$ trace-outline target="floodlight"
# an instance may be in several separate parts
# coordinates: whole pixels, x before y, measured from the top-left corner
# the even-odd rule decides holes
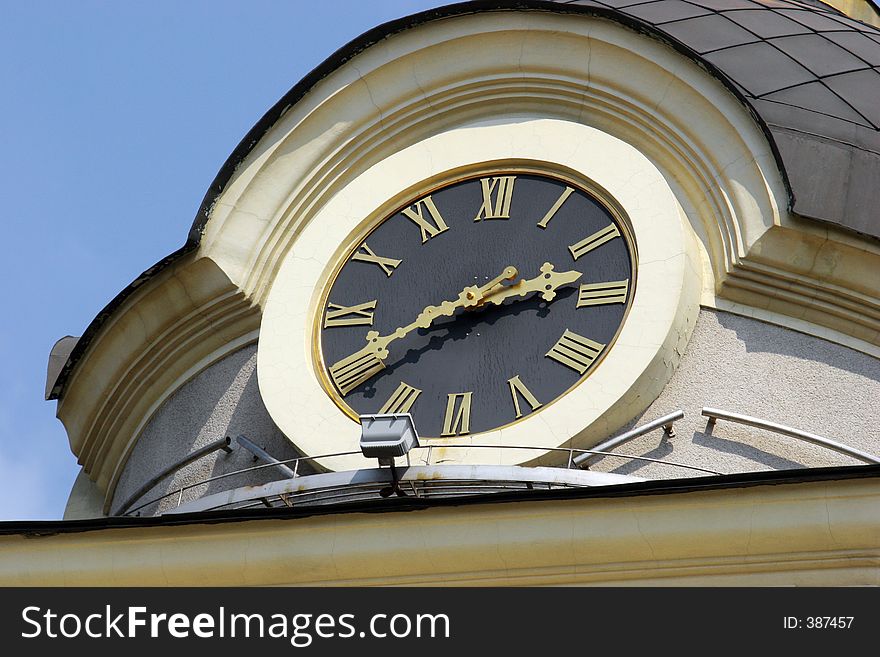
[[[364,456],[369,458],[390,459],[407,455],[412,448],[419,446],[418,436],[412,417],[409,413],[385,414],[360,415],[362,430],[360,441],[360,447]]]
[[[390,466],[392,480],[391,485],[378,492],[383,498],[394,494],[404,498],[408,495],[400,488],[400,478],[394,463],[394,457],[408,456],[410,449],[420,446],[412,416],[406,412],[401,414],[377,414],[360,416],[362,431],[360,441],[361,451],[365,457],[378,459],[380,466],[385,465]]]

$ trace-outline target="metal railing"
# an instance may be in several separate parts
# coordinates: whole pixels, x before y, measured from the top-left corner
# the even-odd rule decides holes
[[[605,441],[594,447],[595,451],[609,451],[616,447],[648,433],[658,428],[663,428],[665,437],[671,437],[675,436],[673,423],[684,418],[683,410],[679,410],[659,418],[639,427],[633,429],[621,435]],[[603,454],[581,454],[573,460],[574,466],[586,468],[604,455]]]
[[[612,449],[662,427],[665,437],[674,437],[674,422],[683,419],[685,412],[678,410],[598,444],[592,449],[511,445],[423,445],[413,449],[413,457],[420,452],[424,458],[412,458],[426,465],[441,465],[431,463],[435,450],[487,449],[522,450],[567,454],[566,464],[555,467],[586,469],[599,458],[608,457],[648,463],[655,463],[715,475],[722,474],[715,471],[674,461],[614,453]],[[237,442],[265,463],[258,465],[214,476],[186,485],[133,507],[134,502],[141,498],[165,476],[191,462],[219,449],[231,451],[229,437],[216,441],[188,455],[149,480],[127,499],[117,512],[120,516],[134,514],[145,508],[176,496],[178,508],[183,502],[184,494],[192,489],[235,476],[275,468],[287,478],[294,479],[307,475],[300,475],[300,462],[313,462],[348,456],[362,456],[360,451],[339,452],[312,456],[302,456],[281,461],[277,460],[244,436],[238,436]],[[880,457],[827,438],[762,419],[704,406],[701,414],[708,418],[710,427],[720,419],[769,431],[808,442],[849,456],[867,463],[880,464]],[[410,465],[410,453],[405,459]]]
[[[295,470],[292,470],[283,463],[274,457],[243,435],[239,435],[236,439],[237,443],[252,453],[255,460],[261,460],[265,463],[274,465],[286,478],[294,478],[298,475]]]
[[[430,464],[431,457],[435,449],[468,449],[525,450],[563,453],[567,455],[566,468],[571,468],[579,456],[590,455],[616,458],[651,463],[655,463],[715,475],[722,474],[716,471],[677,462],[640,456],[624,455],[601,450],[558,447],[495,445],[422,445],[412,450],[412,452],[423,451],[427,453],[422,461],[426,465]],[[174,490],[133,507],[125,513],[120,512],[121,515],[129,515],[168,498],[177,497],[177,507],[182,503],[184,494],[189,490],[231,477],[267,469],[293,465],[291,470],[296,478],[300,461],[314,461],[346,456],[362,455],[360,451],[350,451],[311,456],[303,456],[285,460],[267,463],[210,477]]]
[[[176,471],[208,454],[212,453],[218,450],[222,450],[229,453],[233,450],[230,446],[231,440],[228,436],[224,438],[214,441],[203,447],[198,449],[172,464],[150,479],[146,482],[127,498],[117,511],[118,515],[124,515],[131,506],[135,502],[148,492],[163,479]]]
[[[762,419],[707,407],[703,407],[701,414],[709,419],[709,427],[713,426],[719,419],[766,430],[815,444],[837,452],[842,453],[867,463],[880,464],[880,457],[871,454],[827,438]]]

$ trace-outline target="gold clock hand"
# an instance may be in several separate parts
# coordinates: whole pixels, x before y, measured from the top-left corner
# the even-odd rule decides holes
[[[519,274],[514,266],[506,266],[501,274],[482,286],[467,286],[459,294],[457,299],[453,301],[446,300],[437,306],[429,305],[422,310],[413,322],[403,327],[399,327],[392,333],[381,337],[377,331],[369,331],[365,337],[368,344],[356,352],[340,360],[329,368],[332,379],[344,396],[380,371],[385,368],[384,359],[388,357],[388,345],[395,340],[402,338],[417,328],[427,328],[439,317],[451,316],[459,307],[473,307],[482,301],[485,294],[506,280],[512,280]]]
[[[555,298],[557,288],[575,282],[581,277],[582,273],[575,270],[564,272],[555,272],[552,263],[546,262],[540,268],[541,274],[532,279],[522,280],[510,286],[497,286],[483,295],[477,307],[484,307],[490,303],[499,305],[505,300],[514,296],[524,296],[533,292],[540,292],[543,299],[548,302]]]

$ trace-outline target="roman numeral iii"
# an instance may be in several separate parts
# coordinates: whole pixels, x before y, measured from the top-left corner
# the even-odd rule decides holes
[[[515,418],[519,419],[523,415],[519,403],[518,394],[522,396],[530,406],[531,412],[542,406],[542,405],[521,381],[518,374],[507,381],[511,392],[515,413]]]
[[[429,195],[417,202],[412,206],[401,211],[403,215],[415,223],[420,229],[422,244],[439,234],[449,229],[439,212],[430,195]],[[425,218],[425,209],[429,218]]]
[[[376,308],[377,300],[373,300],[350,307],[340,305],[329,302],[327,311],[325,317],[324,328],[335,327],[364,325],[371,326],[373,321],[373,312],[369,312]]]
[[[471,405],[472,392],[466,392],[462,393],[449,393],[445,414],[443,429],[440,436],[450,436],[468,434]],[[458,409],[456,414],[456,405]]]
[[[568,247],[572,255],[575,260],[613,239],[621,235],[616,225],[612,224],[600,230],[581,241]]]
[[[379,413],[407,413],[411,408],[422,391],[411,386],[402,381],[398,387],[381,408]]]
[[[510,215],[510,209],[516,176],[501,176],[503,177],[484,178],[480,179],[483,200],[474,220],[479,221],[483,219],[508,219]]]
[[[566,329],[563,335],[546,354],[546,356],[576,371],[582,375],[598,357],[605,345],[586,338]]]
[[[581,284],[579,288],[579,293],[576,308],[587,306],[600,305],[619,303],[625,303],[628,295],[629,280],[602,283]]]
[[[402,260],[379,256],[378,257],[365,242],[360,248],[364,250],[363,254],[359,251],[354,254],[351,259],[378,265],[384,272],[390,278],[395,268],[401,264]]]

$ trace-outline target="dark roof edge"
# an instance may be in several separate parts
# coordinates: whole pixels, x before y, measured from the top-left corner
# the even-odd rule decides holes
[[[198,246],[198,242],[191,243],[188,239],[185,245],[159,261],[143,272],[133,281],[115,296],[93,319],[80,337],[60,370],[46,395],[46,400],[52,400],[59,399],[63,394],[69,379],[74,369],[85,353],[87,349],[105,323],[123,303],[141,287],[162,271],[187,254],[195,250]]]
[[[19,535],[28,538],[114,529],[165,527],[272,520],[286,520],[352,513],[385,513],[504,503],[623,498],[703,492],[743,488],[866,479],[880,479],[880,465],[866,465],[751,472],[678,479],[652,480],[616,485],[542,491],[531,490],[451,498],[426,498],[406,497],[378,498],[372,502],[356,502],[327,506],[215,511],[147,517],[133,517],[119,516],[67,521],[14,521],[0,522],[0,535]]]
[[[198,209],[184,245],[145,271],[105,306],[86,328],[55,381],[47,400],[62,398],[71,374],[106,321],[136,290],[164,269],[187,254],[197,249],[214,204],[246,157],[267,132],[320,81],[361,52],[390,36],[435,20],[487,11],[520,10],[589,15],[612,20],[665,43],[692,60],[725,85],[747,110],[764,134],[770,146],[788,196],[788,210],[794,207],[794,195],[780,154],[768,126],[755,109],[725,74],[689,47],[646,22],[607,8],[564,4],[547,0],[471,0],[424,11],[384,23],[362,34],[338,49],[295,85],[261,117],[238,144],[224,163],[211,183]]]

